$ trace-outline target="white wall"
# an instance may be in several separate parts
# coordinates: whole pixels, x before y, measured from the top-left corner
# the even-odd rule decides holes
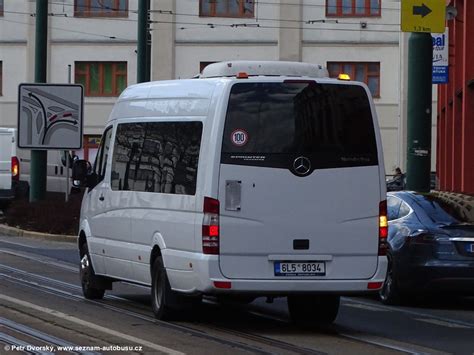
[[[176,78],[189,78],[199,73],[199,63],[205,61],[247,60],[278,60],[278,46],[269,44],[271,45],[254,46],[250,45],[246,46],[242,45],[236,45],[232,46],[226,45],[209,45],[205,46],[181,45],[176,45]]]
[[[381,65],[381,96],[375,100],[382,135],[387,173],[391,173],[394,166],[404,166],[406,151],[406,80],[406,36],[399,36],[400,1],[382,1],[382,17],[337,18],[337,23],[325,15],[325,0],[284,0],[285,7],[301,4],[299,11],[291,11],[291,16],[280,8],[280,0],[266,0],[255,5],[255,18],[244,19],[199,17],[199,0],[151,0],[152,18],[166,23],[152,23],[152,77],[158,79],[191,77],[198,73],[200,61],[216,61],[236,59],[257,60],[277,60],[284,56],[324,65],[329,61],[379,61]],[[72,65],[73,74],[75,61],[128,61],[128,85],[136,82],[136,59],[137,11],[138,0],[129,0],[129,18],[73,18],[74,0],[62,0],[50,5],[49,12],[55,15],[49,17],[49,62],[48,82],[66,83],[68,63]],[[17,87],[22,82],[31,82],[34,78],[34,18],[28,14],[35,12],[35,1],[5,0],[4,16],[0,24],[0,59],[3,63],[3,94],[0,98],[0,126],[16,127],[17,115]],[[116,98],[85,98],[85,134],[100,134]],[[434,95],[434,113],[432,166],[435,167],[436,129],[436,99]],[[282,41],[290,41],[292,32],[298,46],[290,45],[282,49]],[[172,11],[171,15],[160,14],[156,11]],[[287,51],[300,51],[293,55]],[[361,24],[366,23],[365,29]]]
[[[269,21],[260,20],[267,18],[278,20],[279,16],[279,6],[277,2],[273,5],[267,4],[273,0],[265,1],[265,4],[256,4],[255,7],[258,18],[227,18],[205,17],[199,17],[199,1],[195,0],[180,0],[176,2],[176,38],[177,42],[243,42],[259,42],[276,41],[278,38],[278,28],[272,28],[232,27],[231,25],[239,25],[246,24],[249,26],[260,24],[268,26]],[[278,26],[278,21],[272,21],[274,27]],[[207,24],[215,24],[214,28],[207,26]]]

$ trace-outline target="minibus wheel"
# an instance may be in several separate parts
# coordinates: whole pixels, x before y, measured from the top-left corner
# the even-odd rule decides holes
[[[87,244],[85,243],[81,245],[80,275],[80,277],[83,294],[86,299],[102,299],[105,293],[105,289],[96,287],[95,284],[97,284],[97,276],[95,275],[88,251]]]
[[[312,325],[327,325],[332,323],[336,318],[338,313],[340,301],[340,297],[336,295],[291,295],[287,297],[288,307],[291,319],[294,323],[305,326]]]
[[[175,293],[171,289],[170,285],[162,259],[159,255],[153,263],[152,274],[152,285],[151,294],[153,311],[156,318],[162,320],[168,320],[172,318],[173,312],[177,307],[177,298]]]

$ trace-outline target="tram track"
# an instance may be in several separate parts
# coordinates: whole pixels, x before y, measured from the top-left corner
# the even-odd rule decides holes
[[[55,347],[61,347],[73,349],[74,348],[78,348],[78,345],[67,341],[58,337],[38,330],[13,321],[4,317],[0,317],[0,327],[2,327],[9,330],[9,332],[17,335],[17,337],[3,333],[0,333],[0,341],[16,346],[24,348],[27,353],[38,354],[51,354],[53,351],[29,351],[25,349],[37,347],[36,346],[33,341],[27,342],[19,338],[18,335],[22,338],[30,339],[42,342],[42,344],[47,344]],[[73,354],[90,355],[100,355],[96,352],[84,351],[79,352],[77,351],[68,351]]]
[[[269,352],[262,349],[258,344],[274,348],[284,349],[290,352],[301,354],[324,354],[325,352],[315,349],[300,346],[268,337],[226,327],[209,324],[201,325],[204,330],[191,326],[179,324],[175,322],[164,322],[157,320],[142,308],[137,311],[135,302],[125,298],[113,295],[106,295],[103,301],[97,301],[85,300],[80,293],[80,286],[28,272],[23,270],[0,264],[0,269],[8,272],[12,272],[26,276],[31,279],[22,278],[20,281],[17,277],[10,282],[19,282],[26,286],[36,288],[42,291],[68,298],[75,301],[81,301],[91,303],[110,310],[162,326],[230,346],[255,353],[265,354]],[[418,350],[409,346],[398,346],[379,339],[375,340],[371,337],[359,334],[344,332],[335,332],[332,336],[385,349],[412,354],[420,354]],[[77,269],[73,269],[70,265],[65,265],[61,263],[52,263],[22,253],[0,250],[15,256],[41,262],[68,271],[78,273]],[[247,313],[260,317],[287,324],[287,320],[251,310]],[[237,338],[247,341],[256,346],[250,346],[234,339]],[[114,302],[120,302],[120,306],[108,304],[109,301]],[[209,334],[209,332],[221,333],[217,336]]]
[[[160,321],[149,315],[115,306],[101,301],[85,300],[80,294],[76,293],[81,291],[80,286],[67,283],[39,275],[33,275],[20,269],[0,264],[0,269],[17,275],[11,275],[1,272],[0,276],[12,283],[22,286],[32,288],[69,300],[89,303],[111,311],[165,327],[174,330],[186,333],[193,336],[216,342],[253,353],[258,354],[274,354],[275,349],[284,349],[292,353],[313,355],[326,354],[323,352],[298,346],[258,335],[249,334],[244,332],[218,328],[208,327],[209,329],[217,332],[224,333],[256,343],[263,344],[273,348],[273,351],[268,351],[256,345],[251,345],[219,336],[213,335],[189,326],[168,322]],[[103,299],[114,301],[124,301],[130,304],[130,301],[121,297],[111,295],[107,295]],[[55,284],[77,292],[70,292],[60,288],[51,286]],[[30,278],[19,277],[18,274]],[[41,283],[48,283],[51,285],[46,285]],[[36,279],[37,281],[30,280]]]

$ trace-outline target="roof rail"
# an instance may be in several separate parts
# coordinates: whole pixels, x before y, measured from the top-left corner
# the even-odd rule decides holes
[[[199,77],[202,78],[227,77],[234,77],[241,73],[245,73],[249,76],[283,76],[302,77],[325,78],[329,76],[327,69],[320,65],[307,63],[283,61],[228,61],[224,62],[214,63],[205,67]]]

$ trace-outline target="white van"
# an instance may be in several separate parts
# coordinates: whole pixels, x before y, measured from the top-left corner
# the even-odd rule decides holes
[[[30,176],[31,151],[27,149],[17,148],[17,128],[0,128],[0,200],[7,201],[11,200],[16,197],[26,197],[29,193]],[[50,150],[47,154],[47,183],[46,190],[53,192],[65,192],[68,185],[66,181],[67,172],[66,169],[66,155],[64,151],[54,150]]]
[[[29,163],[26,167],[22,162],[22,158],[18,155],[23,151],[17,148],[16,139],[16,129],[12,128],[6,128],[0,127],[0,202],[8,202],[18,196],[26,195],[28,191],[29,185],[28,181],[24,179],[29,173]]]
[[[205,295],[251,301],[256,297],[287,297],[291,317],[294,321],[331,323],[337,315],[340,295],[369,293],[381,288],[386,274],[386,206],[383,155],[375,109],[368,88],[362,83],[327,78],[327,71],[318,65],[287,62],[242,62],[217,63],[207,67],[199,78],[145,83],[129,87],[120,96],[108,120],[96,160],[92,167],[84,161],[76,161],[72,177],[88,188],[83,198],[79,237],[82,288],[86,298],[101,298],[116,279],[151,286],[153,310],[157,318],[166,319],[177,309]]]

